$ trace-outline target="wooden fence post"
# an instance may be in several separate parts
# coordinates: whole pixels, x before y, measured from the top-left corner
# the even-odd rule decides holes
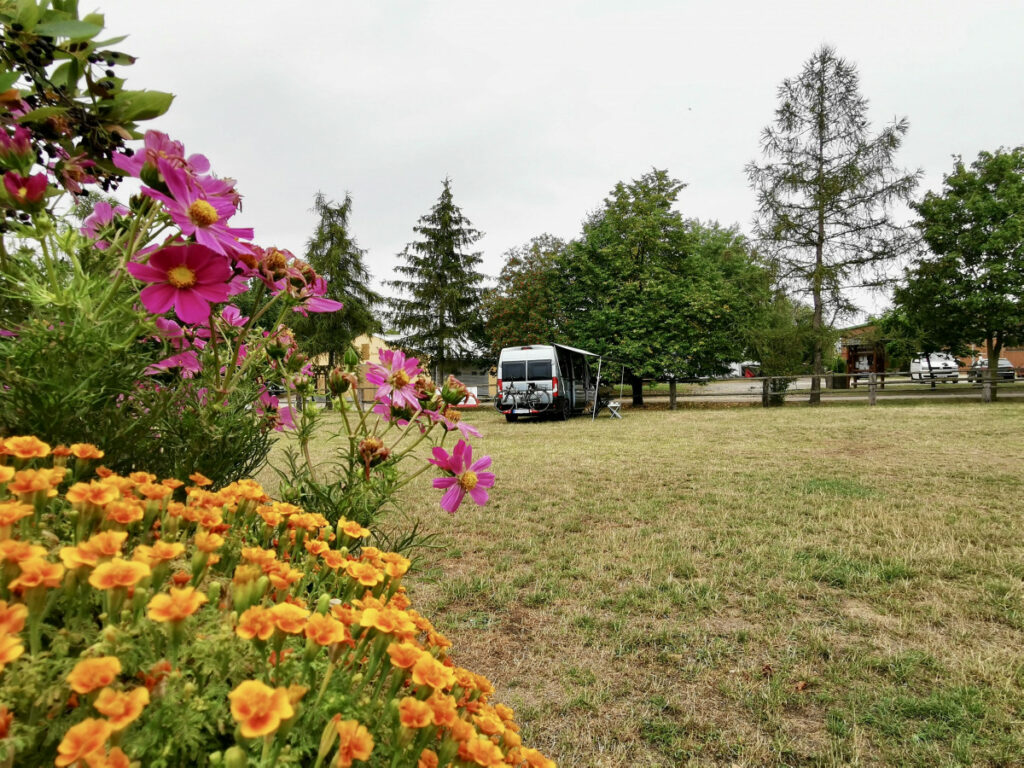
[[[876,405],[877,389],[877,380],[875,372],[870,372],[868,377],[869,381],[869,386],[868,397],[869,405],[873,406]]]
[[[762,382],[762,406],[766,408],[770,406],[770,377],[765,377]]]

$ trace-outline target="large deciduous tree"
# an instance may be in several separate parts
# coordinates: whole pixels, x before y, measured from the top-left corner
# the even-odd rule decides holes
[[[562,312],[567,343],[597,351],[626,368],[636,406],[643,403],[642,381],[646,378],[674,380],[723,373],[729,362],[742,359],[745,345],[741,330],[752,307],[752,287],[762,282],[748,255],[743,237],[733,230],[686,220],[673,207],[683,184],[662,170],[653,170],[634,182],[617,184],[603,206],[585,221],[581,237],[572,243],[562,261]]]
[[[907,273],[905,284],[895,291],[896,304],[916,329],[933,343],[956,351],[967,343],[984,344],[988,363],[988,377],[994,384],[998,369],[998,359],[1004,346],[1024,339],[1024,147],[982,153],[968,168],[958,157],[952,173],[945,176],[941,193],[929,192],[914,207],[919,217],[916,226],[931,253],[922,256]]]
[[[421,238],[408,244],[400,255],[404,262],[395,269],[403,278],[387,282],[399,295],[390,300],[392,328],[401,336],[396,342],[399,346],[429,358],[436,379],[440,381],[454,362],[474,357],[483,338],[483,324],[480,305],[483,276],[477,270],[482,261],[480,253],[469,250],[484,234],[475,229],[454,202],[449,179],[445,179],[439,199],[413,229]]]
[[[492,353],[496,358],[502,347],[560,341],[560,275],[558,269],[558,259],[566,251],[566,242],[547,233],[534,238],[528,244],[508,250],[505,255],[506,260],[498,279],[498,285],[484,292],[483,307],[487,335]]]
[[[380,325],[373,313],[374,306],[381,302],[381,297],[369,287],[370,275],[364,263],[365,251],[358,247],[350,232],[349,220],[352,208],[352,198],[347,192],[340,205],[330,201],[320,192],[315,195],[313,211],[320,217],[315,230],[307,242],[305,259],[327,282],[327,298],[342,302],[344,308],[334,313],[316,313],[294,320],[294,329],[304,351],[309,355],[327,354],[332,367],[357,335],[379,331]]]
[[[909,198],[919,175],[895,169],[893,159],[909,126],[905,119],[897,120],[873,136],[869,129],[866,100],[860,93],[856,67],[837,56],[833,49],[824,45],[808,60],[798,78],[784,80],[779,89],[775,122],[764,129],[761,142],[765,163],[747,165],[747,174],[759,202],[753,230],[763,253],[777,261],[781,277],[794,293],[811,297],[815,338],[811,402],[820,402],[820,378],[824,372],[823,328],[852,307],[844,291],[850,287],[882,284],[887,277],[886,269],[906,247],[906,232],[891,220],[891,205]]]

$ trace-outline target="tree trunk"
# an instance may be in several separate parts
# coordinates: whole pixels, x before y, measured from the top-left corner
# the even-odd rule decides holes
[[[677,382],[674,377],[669,380],[669,411],[676,410],[677,400]]]
[[[643,379],[640,377],[635,375],[631,372],[629,376],[632,390],[632,406],[644,406],[643,397]]]
[[[815,250],[815,265],[812,280],[813,308],[812,329],[814,335],[811,389],[809,399],[809,405],[819,405],[821,398],[820,382],[824,372],[822,344],[823,315],[824,247],[826,240],[825,215],[825,201],[823,196],[814,202],[817,207],[817,226]],[[825,113],[825,93],[824,68],[819,68],[820,79],[818,88],[817,115],[818,163],[816,188],[819,192],[823,189],[825,176],[824,163],[827,117]]]

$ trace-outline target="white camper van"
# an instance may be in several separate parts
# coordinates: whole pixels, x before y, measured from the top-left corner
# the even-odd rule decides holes
[[[498,410],[504,413],[507,421],[512,422],[522,417],[536,417],[551,415],[563,421],[575,413],[581,413],[596,391],[596,378],[588,363],[588,357],[598,360],[596,354],[563,345],[551,345],[533,345],[503,348],[499,356],[498,367],[498,393],[495,401]]]

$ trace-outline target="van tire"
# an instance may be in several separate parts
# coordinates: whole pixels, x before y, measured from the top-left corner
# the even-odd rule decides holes
[[[506,422],[511,423],[515,423],[518,419],[518,414],[506,413],[505,416]]]
[[[559,421],[567,421],[571,415],[571,407],[567,398],[562,398],[557,406],[556,417]]]

